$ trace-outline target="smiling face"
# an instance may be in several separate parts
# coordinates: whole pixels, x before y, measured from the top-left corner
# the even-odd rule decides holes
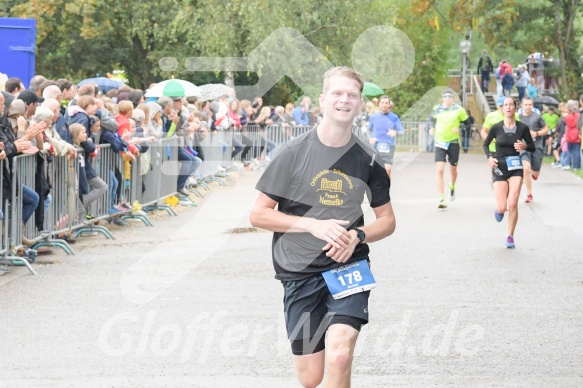
[[[340,123],[352,123],[353,119],[361,112],[363,104],[359,84],[356,80],[343,76],[339,75],[330,77],[327,81],[323,93],[319,98],[320,105],[325,119]]]

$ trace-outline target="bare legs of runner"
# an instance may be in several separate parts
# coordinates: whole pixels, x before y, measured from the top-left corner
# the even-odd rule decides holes
[[[354,349],[359,332],[351,326],[342,324],[333,324],[327,329],[326,349],[310,355],[294,356],[295,369],[301,384],[305,387],[316,387],[322,382],[324,374],[324,369],[328,370],[325,383],[325,387],[350,388],[351,372]]]
[[[497,181],[493,183],[496,203],[496,211],[500,214],[504,214],[507,208],[509,209],[508,226],[508,235],[513,237],[517,223],[518,217],[518,210],[517,206],[522,184],[522,178],[518,176],[508,178],[508,181]]]
[[[436,169],[437,187],[438,193],[440,200],[445,198],[444,195],[444,178],[445,162],[436,162]],[[451,183],[455,188],[455,184],[458,176],[457,171],[457,166],[451,165],[450,166]]]

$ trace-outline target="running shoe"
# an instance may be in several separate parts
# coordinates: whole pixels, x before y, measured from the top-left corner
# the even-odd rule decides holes
[[[454,185],[450,183],[449,187],[450,189],[450,200],[453,201],[455,200],[455,189]]]
[[[93,220],[95,217],[94,216],[90,214],[86,214],[85,219],[88,220]]]
[[[501,222],[502,221],[504,217],[504,213],[498,213],[496,209],[495,210],[494,215],[497,222]]]
[[[525,201],[525,203],[531,203],[533,201],[533,197],[530,193],[528,196],[527,194],[527,197]]]
[[[565,170],[569,170],[570,168],[570,166],[568,165],[562,166],[562,169]]]
[[[438,209],[443,209],[447,208],[447,204],[446,204],[445,200],[440,200],[438,207]]]
[[[531,175],[532,179],[536,181],[538,178],[539,177],[531,173]]]
[[[550,165],[554,168],[558,168],[562,167],[562,166],[561,162],[554,162]]]
[[[506,248],[510,249],[515,248],[515,245],[513,237],[509,235],[507,238],[506,243]]]

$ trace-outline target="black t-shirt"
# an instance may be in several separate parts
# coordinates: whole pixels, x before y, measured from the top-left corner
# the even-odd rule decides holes
[[[329,147],[321,143],[314,129],[285,144],[267,168],[255,188],[279,203],[277,210],[289,215],[304,216],[322,220],[331,219],[346,220],[351,223],[345,227],[349,229],[365,225],[361,206],[366,194],[372,208],[378,207],[390,201],[389,189],[391,183],[378,154],[368,146],[353,136],[346,146],[337,148]],[[344,265],[328,258],[322,248],[326,245],[325,241],[318,239],[309,233],[281,233],[275,232],[273,237],[272,252],[276,278],[283,281],[301,279]],[[347,264],[368,257],[369,249],[367,244],[358,244]]]
[[[535,149],[534,143],[528,126],[522,122],[516,121],[516,129],[513,131],[508,131],[504,125],[504,120],[492,126],[489,130],[487,137],[484,142],[483,147],[487,157],[491,155],[500,162],[505,163],[504,158],[507,156],[518,156],[519,152],[515,150],[514,143],[519,140],[525,141],[527,146],[526,151],[533,152]],[[489,149],[489,145],[493,139],[496,139],[496,150],[493,156]]]

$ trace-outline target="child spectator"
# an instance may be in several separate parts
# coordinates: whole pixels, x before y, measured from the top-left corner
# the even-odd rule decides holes
[[[86,130],[82,124],[75,123],[70,126],[70,130],[74,145],[80,147],[84,150],[84,154],[78,157],[80,169],[79,172],[79,193],[85,209],[86,218],[89,219],[95,218],[89,213],[89,206],[107,192],[108,185],[102,179],[98,177],[91,164],[91,159],[95,157],[99,151],[99,147],[93,143],[92,139],[88,139]]]
[[[125,131],[129,131],[130,127],[129,119],[133,116],[133,105],[131,101],[125,100],[119,103],[118,106],[119,113],[116,117],[116,121],[118,126],[118,134],[123,137]]]

